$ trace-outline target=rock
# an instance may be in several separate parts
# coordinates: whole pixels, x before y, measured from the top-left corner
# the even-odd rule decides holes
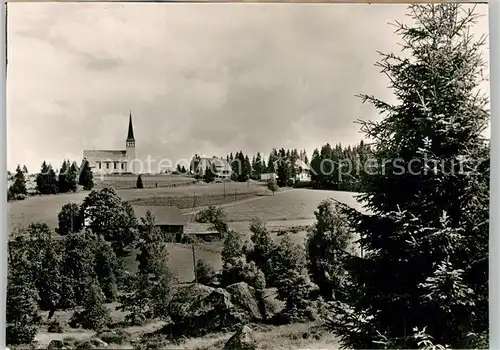
[[[263,319],[263,316],[256,297],[256,293],[255,289],[244,282],[240,282],[231,285],[226,288],[226,291],[230,293],[231,297],[231,302],[238,308],[247,313],[252,321],[259,321]]]
[[[62,349],[64,346],[64,344],[62,340],[56,339],[57,340],[52,340],[49,344],[47,348],[49,350]]]
[[[224,350],[257,350],[257,342],[253,336],[252,331],[247,325],[240,327],[236,333],[225,343]]]
[[[192,285],[177,292],[171,303],[171,309],[170,316],[172,323],[165,331],[173,335],[200,335],[209,332],[227,330],[234,330],[237,326],[247,322],[251,319],[245,310],[231,302],[231,294],[227,291],[221,288],[213,288],[201,285]]]
[[[93,345],[100,349],[106,348],[108,345],[108,344],[99,338],[95,337],[96,338],[91,338],[90,341]]]

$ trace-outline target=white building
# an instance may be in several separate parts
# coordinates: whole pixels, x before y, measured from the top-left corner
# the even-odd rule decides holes
[[[222,158],[213,157],[211,158],[198,158],[196,168],[194,169],[194,173],[200,176],[204,176],[207,169],[211,169],[214,173],[215,179],[228,180],[231,178],[232,170],[231,166],[227,160]]]
[[[134,160],[136,159],[135,150],[135,141],[132,122],[132,117],[130,112],[129,120],[128,133],[127,135],[125,149],[119,150],[83,150],[83,158],[89,161],[89,164],[94,174],[130,173],[134,173]]]
[[[297,160],[295,165],[296,169],[296,174],[295,181],[298,182],[310,182],[311,180],[311,170],[309,166],[303,161],[299,159],[300,160]]]

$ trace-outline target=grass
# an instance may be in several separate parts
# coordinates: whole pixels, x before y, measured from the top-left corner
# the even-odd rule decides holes
[[[183,199],[187,202],[195,197],[199,198],[204,197],[223,196],[224,193],[239,196],[263,193],[265,190],[264,184],[252,182],[246,183],[229,182],[231,183],[194,184],[186,186],[149,188],[139,189],[118,189],[117,193],[123,200],[128,201],[146,200],[150,201],[164,197],[177,198],[180,202]],[[14,228],[19,226],[24,227],[28,226],[31,222],[43,222],[47,224],[52,228],[57,227],[57,216],[62,206],[70,202],[79,203],[88,195],[89,191],[81,191],[83,192],[31,197],[22,201],[8,202],[8,225],[9,233]]]
[[[144,188],[168,187],[191,184],[197,181],[191,177],[178,175],[150,175],[144,174],[142,177]],[[96,188],[111,187],[118,189],[129,189],[136,188],[137,175],[111,175],[102,177],[96,176]]]

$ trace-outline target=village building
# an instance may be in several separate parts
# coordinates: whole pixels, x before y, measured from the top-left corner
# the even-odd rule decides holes
[[[135,173],[134,168],[134,162],[136,158],[135,149],[135,143],[134,132],[132,122],[132,116],[130,112],[129,119],[128,134],[125,143],[125,149],[119,150],[83,150],[83,158],[89,162],[90,167],[94,174],[98,174],[129,173]]]
[[[181,243],[185,234],[185,227],[187,222],[181,210],[175,206],[142,206],[134,205],[132,206],[135,216],[138,218],[140,229],[142,225],[142,221],[141,218],[145,218],[148,211],[154,216],[155,226],[160,229],[166,239],[170,242],[174,242]]]
[[[138,219],[140,224],[142,224],[141,218],[145,218],[148,211],[152,214],[155,220],[155,225],[159,228],[165,233],[176,234],[183,234],[186,223],[186,219],[182,212],[178,207],[174,206],[143,206],[133,205],[132,207],[135,215]]]
[[[232,172],[232,168],[228,161],[223,158],[214,157],[210,158],[197,158],[197,163],[192,166],[194,174],[196,174],[200,176],[204,176],[207,170],[210,169],[214,174],[214,179],[225,180],[230,180]]]

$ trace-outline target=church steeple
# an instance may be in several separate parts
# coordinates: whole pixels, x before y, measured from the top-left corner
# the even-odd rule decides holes
[[[133,129],[132,119],[131,110],[130,112],[129,119],[129,123],[128,132],[127,141],[135,141]]]

